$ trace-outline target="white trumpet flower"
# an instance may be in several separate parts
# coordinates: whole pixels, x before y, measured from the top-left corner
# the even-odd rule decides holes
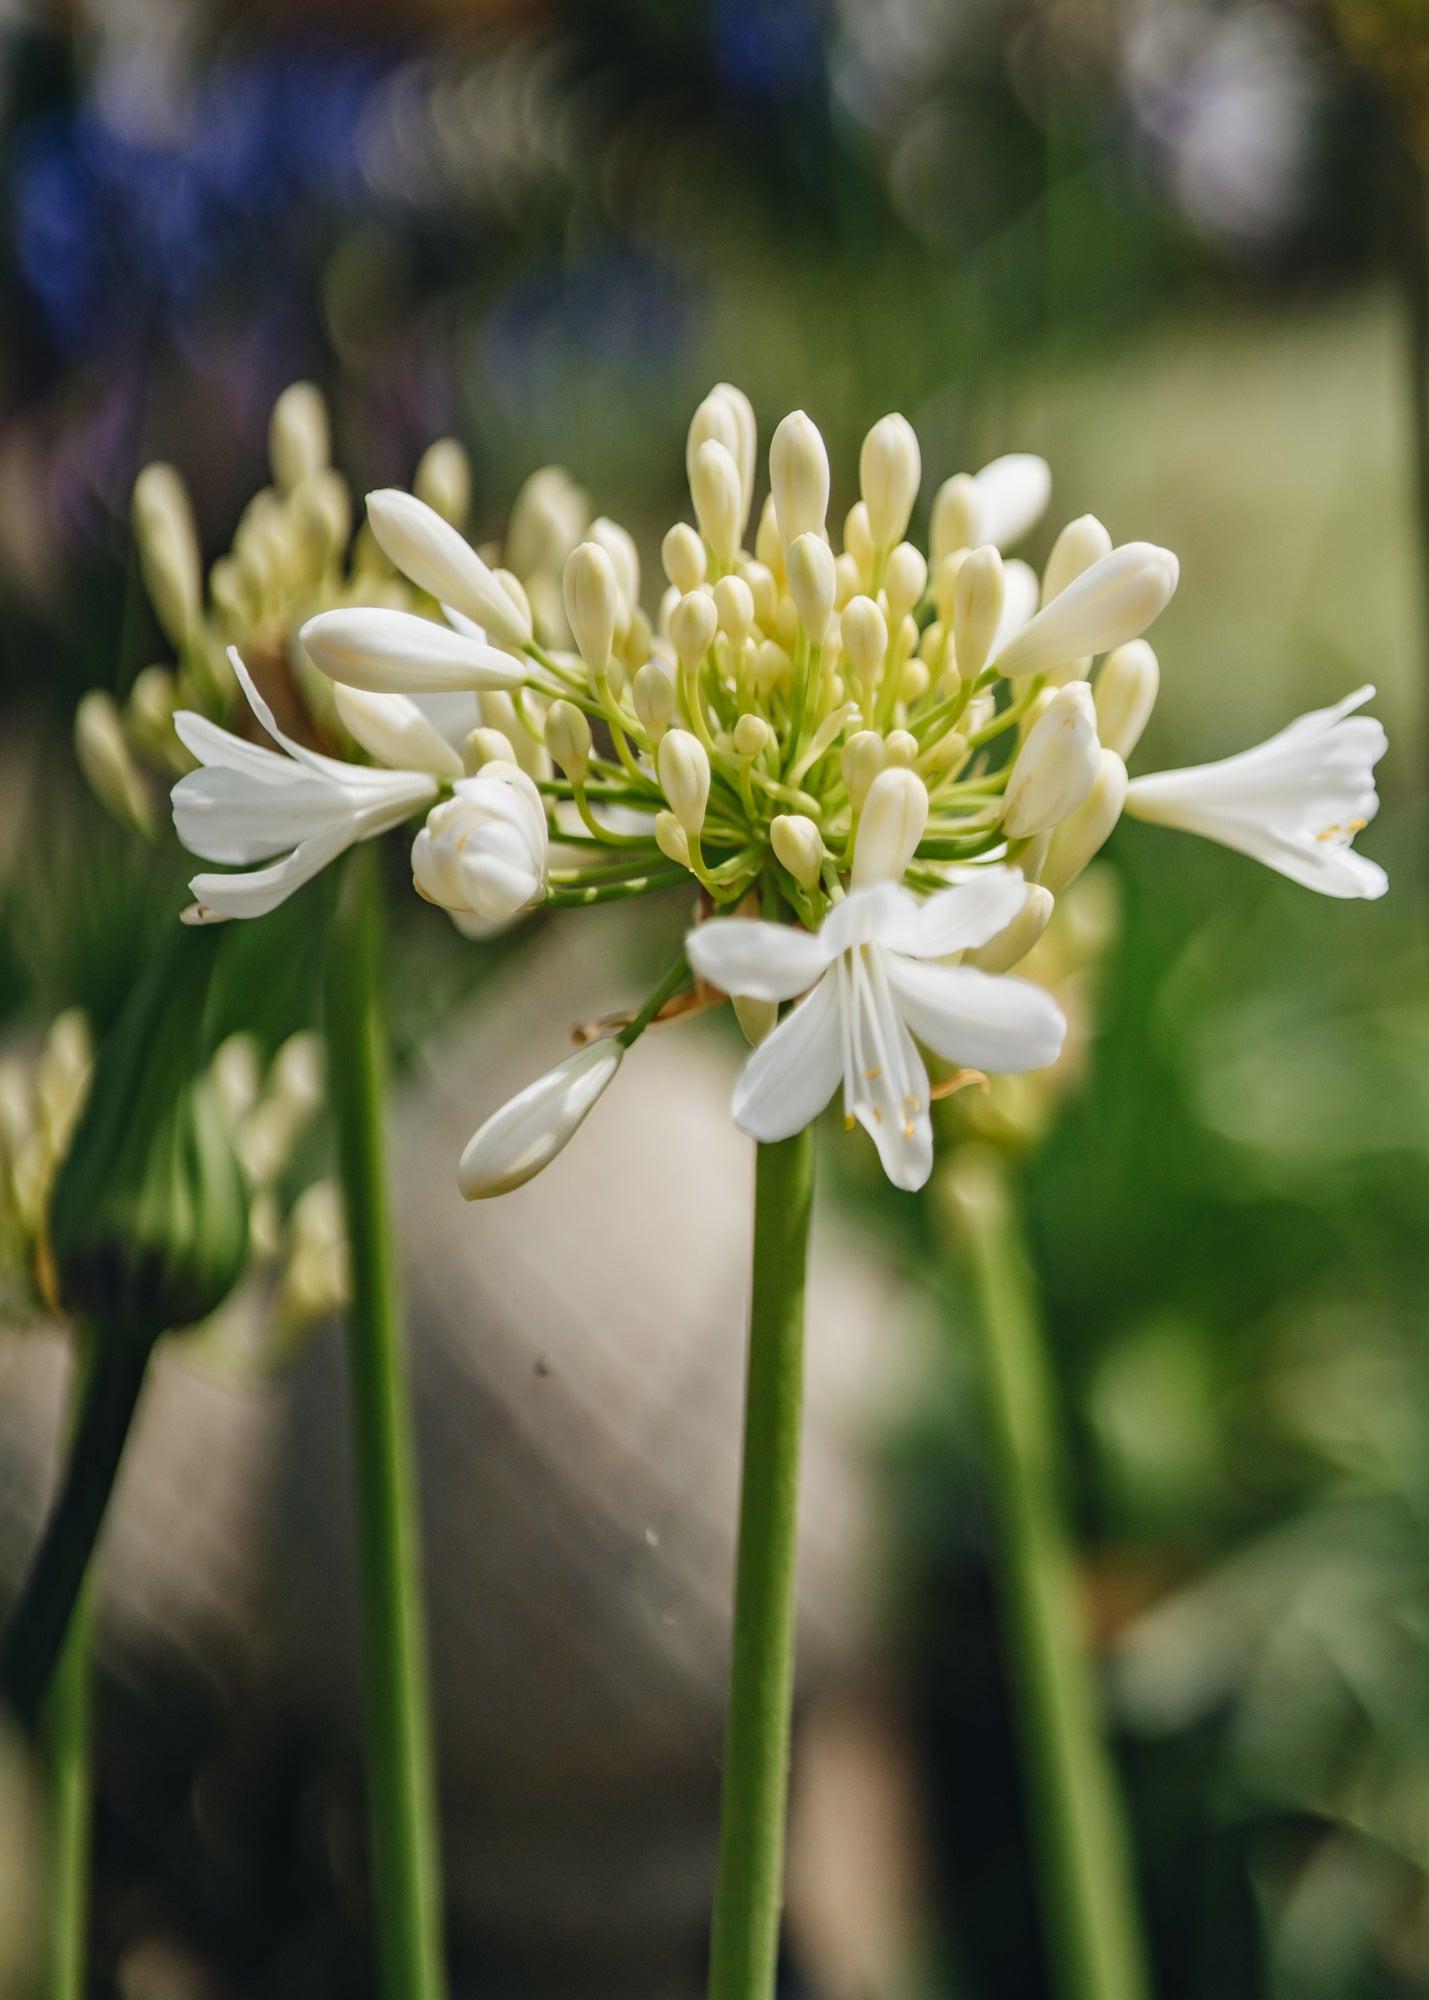
[[[175,714],[175,727],[181,741],[203,767],[182,777],[172,790],[173,816],[181,844],[204,859],[243,866],[277,856],[268,866],[237,874],[199,874],[188,885],[196,899],[195,921],[256,917],[268,913],[349,847],[399,825],[435,798],[439,784],[429,771],[379,769],[349,764],[313,751],[282,734],[235,648],[228,655],[253,713],[284,754],[245,741],[190,710]]]
[[[914,1037],[944,1060],[987,1071],[1018,1073],[1056,1061],[1066,1023],[1047,993],[1025,982],[937,961],[992,940],[1019,914],[1028,892],[1020,875],[1008,869],[989,869],[922,902],[890,881],[853,890],[831,910],[817,934],[767,922],[734,918],[711,920],[688,935],[687,955],[698,976],[724,991],[775,1002],[808,994],[751,1055],[735,1091],[733,1113],[742,1130],[763,1143],[791,1137],[818,1115],[843,1080],[846,1123],[861,1123],[873,1139],[890,1181],[910,1191],[927,1183],[933,1158],[929,1079]]]
[[[569,1142],[619,1070],[625,1051],[619,1039],[605,1038],[590,1043],[522,1090],[479,1128],[464,1150],[458,1168],[458,1189],[470,1201],[507,1193],[536,1177]]]
[[[457,781],[451,798],[435,806],[413,844],[412,863],[414,882],[421,896],[459,916],[475,916],[488,925],[510,920],[543,898],[549,842],[545,809],[536,786],[516,765],[498,760],[485,764],[475,776]]]
[[[1389,886],[1384,869],[1351,849],[1353,839],[1379,809],[1372,769],[1388,748],[1385,731],[1377,719],[1353,714],[1376,693],[1367,684],[1332,707],[1307,713],[1258,746],[1215,763],[1137,778],[1129,785],[1124,810],[1135,818],[1201,835],[1243,852],[1303,886],[1337,898],[1379,898]]]

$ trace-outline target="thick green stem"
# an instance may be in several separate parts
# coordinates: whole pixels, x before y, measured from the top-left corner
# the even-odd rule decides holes
[[[47,1808],[47,1883],[41,1988],[42,2000],[82,2000],[87,1990],[87,1945],[93,1812],[90,1698],[92,1647],[92,1582],[86,1579],[76,1604],[43,1710],[43,1779]]]
[[[385,1176],[383,1121],[386,1052],[380,985],[380,905],[375,850],[361,847],[351,856],[330,936],[327,1011],[331,1090],[352,1275],[348,1346],[363,1642],[371,1865],[383,2000],[438,2000],[445,1990],[440,1890],[410,1402],[404,1365]]]
[[[730,1699],[724,1749],[720,1847],[708,1993],[711,2000],[772,2000],[778,1952],[793,1677],[797,1496],[803,1373],[803,1331],[806,1253],[813,1180],[813,1134],[810,1128],[795,1137],[757,1150],[754,1247]]]
[[[993,1159],[965,1155],[948,1174],[943,1191],[970,1261],[977,1299],[989,1428],[990,1468],[1012,1695],[1039,1858],[1054,1989],[1065,2000],[1145,2000],[1148,1989],[1126,1831],[1098,1708],[1072,1549],[1058,1490],[1055,1417],[1030,1276],[1011,1199]]]

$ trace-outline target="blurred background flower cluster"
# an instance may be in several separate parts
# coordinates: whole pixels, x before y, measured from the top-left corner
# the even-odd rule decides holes
[[[1372,851],[1394,890],[1376,907],[1313,900],[1233,854],[1129,824],[1079,891],[1051,978],[1081,1031],[1053,1092],[1016,1081],[946,1112],[1014,1160],[1044,1295],[1067,1446],[1066,1474],[1161,2000],[1401,2000],[1429,1992],[1429,1070],[1422,730],[1426,654],[1415,425],[1429,450],[1429,32],[1404,0],[446,0],[229,6],[218,0],[4,0],[0,42],[0,1253],[74,1107],[84,1060],[184,897],[185,856],[116,831],[73,765],[75,702],[170,657],[140,579],[128,518],[135,474],[157,456],[182,468],[210,561],[263,481],[269,409],[295,378],[321,385],[352,490],[407,481],[433,438],[458,436],[471,452],[473,538],[498,532],[522,480],[553,460],[633,531],[654,576],[659,526],[679,513],[688,414],[717,378],[745,388],[764,428],[802,404],[847,468],[870,421],[899,408],[917,427],[930,480],[1018,449],[1053,463],[1057,520],[1085,511],[1180,553],[1183,587],[1157,633],[1163,676],[1149,765],[1215,757],[1370,678],[1392,741]],[[739,1359],[742,1154],[720,1121],[736,1043],[711,1022],[652,1063],[650,1090],[495,1225],[456,1204],[440,1118],[459,1132],[560,1037],[597,945],[541,924],[479,948],[403,897],[390,956],[400,1077],[398,1227],[408,1232],[457,1990],[660,2000],[698,1991],[719,1717],[718,1605],[727,1584]],[[342,1296],[315,1051],[324,894],[319,884],[231,942],[222,997],[228,1082],[243,1117],[297,1089],[268,1232],[282,1276],[168,1363],[121,1490],[101,1659],[96,1991],[149,2000],[363,1991],[340,1414],[331,1328],[293,1332]],[[833,2000],[1041,1995],[1047,1976],[998,1630],[964,1296],[924,1215],[828,1147],[823,1230],[843,1246],[812,1444],[807,1674],[796,1763],[788,1991]],[[61,1380],[42,1300],[6,1282],[0,1341],[0,1605],[16,1589],[55,1462]],[[0,1740],[0,1996],[24,1993],[28,1785],[21,1753]],[[593,972],[624,1005],[684,914],[629,919]],[[640,1259],[648,1309],[626,1337],[621,1259]],[[693,1268],[713,1303],[684,1325]]]

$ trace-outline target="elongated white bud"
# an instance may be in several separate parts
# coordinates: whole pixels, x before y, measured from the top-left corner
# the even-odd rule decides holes
[[[934,498],[930,526],[930,555],[935,571],[949,557],[982,541],[982,506],[976,483],[970,474],[960,473],[943,482]]]
[[[997,549],[990,543],[967,553],[958,567],[953,591],[952,624],[956,660],[959,675],[970,680],[980,674],[991,652],[1004,611],[1006,590],[1003,561]]]
[[[718,627],[718,614],[713,597],[708,591],[698,590],[684,596],[671,614],[670,635],[682,665],[695,666],[704,659],[714,641]]]
[[[876,554],[868,507],[861,499],[849,511],[845,518],[843,537],[843,550],[853,561],[859,580],[859,588],[864,589],[871,583]]]
[[[758,561],[766,567],[775,581],[776,591],[782,586],[784,579],[784,549],[772,494],[767,495],[763,504],[756,535],[755,554]]]
[[[770,841],[775,857],[804,888],[812,888],[819,882],[826,851],[819,829],[811,819],[802,814],[780,814],[770,824]]]
[[[458,1170],[458,1188],[467,1200],[483,1199],[513,1190],[533,1178],[566,1146],[617,1073],[625,1051],[617,1039],[607,1038],[590,1043],[520,1092],[482,1125],[463,1151]]]
[[[591,733],[588,719],[575,704],[565,700],[559,700],[553,703],[547,715],[545,727],[545,745],[554,763],[574,785],[582,783],[588,766],[591,748]]]
[[[538,469],[525,480],[512,506],[504,550],[506,564],[518,575],[528,580],[539,574],[559,576],[567,555],[586,535],[590,515],[587,497],[561,466],[550,465]],[[459,517],[449,513],[442,499],[423,489],[421,466],[413,489],[458,527],[463,526],[469,506],[469,494]],[[429,458],[443,447],[432,446]]]
[[[1159,668],[1155,652],[1145,640],[1135,640],[1111,653],[1101,665],[1095,685],[1098,734],[1102,743],[1126,759],[1136,747],[1152,712],[1159,688]]]
[[[494,727],[480,726],[469,732],[461,745],[461,760],[465,776],[474,776],[490,763],[517,763],[516,750],[504,731]]]
[[[849,738],[842,755],[841,768],[853,812],[857,815],[863,811],[870,789],[885,765],[885,745],[882,737],[876,731],[860,730]]]
[[[900,881],[913,857],[926,826],[929,809],[928,793],[922,780],[909,769],[894,767],[881,771],[868,792],[856,837],[852,879],[855,889],[883,881]]]
[[[485,691],[520,686],[525,668],[508,654],[435,621],[406,612],[377,608],[352,608],[321,613],[301,627],[299,637],[314,665],[331,680],[377,693]]]
[[[685,868],[690,867],[690,855],[688,839],[684,829],[673,812],[662,810],[655,815],[654,833],[657,845],[666,858]]]
[[[988,973],[1004,973],[1025,958],[1043,934],[1053,914],[1055,899],[1051,890],[1040,884],[1030,884],[1022,907],[1007,927],[983,945],[965,952],[962,962]]]
[[[737,465],[731,453],[716,439],[707,439],[696,453],[691,476],[691,494],[700,531],[716,561],[726,566],[732,563],[738,551],[741,531],[741,490]]]
[[[875,547],[886,551],[903,538],[921,483],[921,457],[917,437],[909,421],[900,414],[891,414],[880,419],[867,433],[860,451],[860,489]]]
[[[162,629],[177,646],[186,643],[201,615],[202,589],[198,540],[187,491],[179,472],[171,465],[158,461],[143,468],[136,479],[132,503],[132,518],[145,585]]]
[[[705,579],[708,563],[707,551],[700,535],[685,522],[674,524],[667,532],[662,543],[662,564],[670,583],[683,595],[698,589]]]
[[[540,899],[544,891],[548,838],[545,811],[535,784],[514,764],[490,763],[475,777],[459,779],[450,798],[434,807],[413,845],[412,862],[414,882],[421,896],[455,914],[471,914],[490,924],[508,921]]]
[[[594,681],[600,681],[608,672],[620,610],[620,588],[614,564],[607,550],[594,540],[581,543],[568,557],[563,570],[563,594],[567,620],[582,657]]]
[[[751,510],[758,444],[757,423],[752,405],[747,395],[734,384],[720,382],[713,393],[722,397],[733,413],[738,430],[739,442],[734,454],[740,472],[742,492],[741,535],[747,525]]]
[[[641,572],[638,548],[632,535],[622,524],[607,516],[599,516],[590,524],[589,539],[603,549],[613,565],[621,602],[619,623],[622,627],[639,606]]]
[[[338,683],[332,691],[338,716],[350,735],[375,759],[395,769],[422,770],[452,781],[464,775],[461,757],[412,700],[404,695],[365,691]]]
[[[272,411],[269,428],[269,458],[275,483],[284,494],[291,493],[305,480],[326,469],[330,461],[330,427],[326,402],[318,388],[310,382],[294,382],[279,395]]]
[[[649,661],[638,669],[633,680],[631,694],[635,713],[649,740],[652,749],[657,749],[673,718],[675,699],[675,687],[669,675],[659,664]]]
[[[532,630],[528,606],[523,613],[519,603],[455,528],[421,500],[398,489],[381,489],[367,495],[367,516],[379,545],[390,560],[420,588],[482,626],[494,638],[519,650],[531,642]]]
[[[853,598],[841,614],[840,629],[843,650],[853,670],[865,684],[871,684],[882,665],[888,646],[888,629],[883,613],[872,599],[865,595]]]
[[[1086,682],[1072,682],[1054,690],[1018,752],[1005,790],[1002,825],[1009,839],[1022,839],[1051,828],[1076,810],[1091,790],[1100,772],[1100,748],[1096,734],[1095,711],[1091,688]]]
[[[74,741],[78,764],[96,797],[122,823],[151,837],[154,825],[154,807],[131,752],[116,705],[106,690],[92,690],[82,697],[75,714]]]
[[[1095,515],[1087,514],[1072,520],[1063,528],[1053,545],[1043,573],[1041,599],[1043,604],[1049,603],[1095,563],[1110,554],[1113,546],[1110,534]]]
[[[710,791],[711,771],[708,754],[696,736],[686,730],[672,730],[663,737],[657,753],[657,774],[665,797],[687,835],[697,835],[702,829]]]
[[[753,595],[744,579],[732,574],[720,579],[714,588],[713,597],[720,628],[737,644],[745,644],[753,638],[755,633],[755,616]]]
[[[1093,564],[1047,604],[999,651],[994,662],[1000,674],[1020,676],[1052,671],[1072,661],[1112,650],[1138,636],[1159,614],[1175,591],[1180,568],[1173,553],[1146,542],[1124,545]]]
[[[740,573],[751,593],[756,623],[766,633],[771,633],[777,617],[779,595],[774,576],[762,561],[750,560],[741,564]]]
[[[780,541],[785,548],[804,533],[822,534],[826,522],[830,477],[827,453],[819,430],[801,409],[788,414],[779,424],[771,440],[770,457],[771,490]]]
[[[1124,760],[1112,749],[1102,749],[1098,777],[1082,804],[1055,826],[1046,858],[1039,872],[1039,880],[1056,896],[1069,886],[1105,844],[1121,816],[1128,788],[1128,777]]]
[[[149,666],[137,675],[130,689],[125,711],[126,732],[142,753],[158,762],[171,761],[177,746],[172,719],[179,702],[175,674],[162,666]]]
[[[412,489],[415,496],[429,506],[457,531],[464,529],[471,507],[471,473],[469,459],[465,449],[458,440],[448,437],[436,440],[423,453],[415,471]]]
[[[789,546],[786,562],[789,590],[811,644],[818,647],[824,644],[832,615],[836,588],[835,558],[822,536],[806,533],[795,538]]]
[[[909,542],[902,542],[894,548],[885,567],[883,588],[888,602],[890,621],[898,623],[913,612],[924,595],[928,579],[928,564],[921,551]]]

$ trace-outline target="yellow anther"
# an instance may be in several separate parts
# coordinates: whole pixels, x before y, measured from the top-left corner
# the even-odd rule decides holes
[[[867,1068],[865,1073],[865,1079],[871,1081],[876,1080],[881,1076],[882,1072],[881,1067]]]
[[[856,1125],[857,1121],[853,1114],[845,1114],[844,1121],[844,1129],[847,1131],[852,1131]]]

